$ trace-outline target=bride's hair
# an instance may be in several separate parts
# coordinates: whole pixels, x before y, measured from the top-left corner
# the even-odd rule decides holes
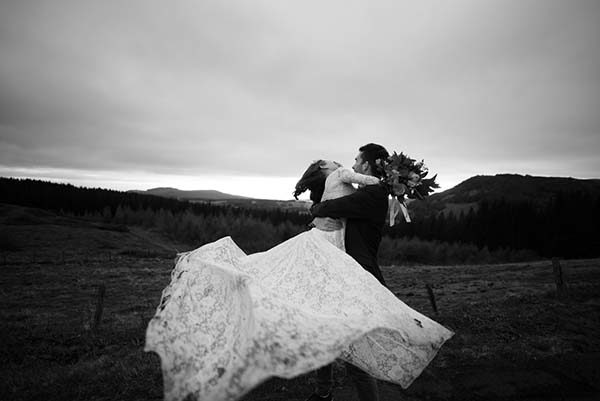
[[[324,191],[326,175],[320,167],[325,164],[325,160],[317,160],[309,165],[309,166],[295,186],[295,190],[292,195],[298,200],[298,196],[308,190],[310,191],[310,199],[315,204],[320,202]]]
[[[359,152],[361,152],[363,160],[368,162],[372,172],[376,177],[381,178],[384,172],[382,167],[375,162],[379,159],[383,161],[387,160],[390,156],[387,150],[382,146],[378,144],[370,143],[359,148]]]

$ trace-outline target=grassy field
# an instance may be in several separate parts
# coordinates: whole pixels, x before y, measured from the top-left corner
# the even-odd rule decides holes
[[[1,327],[0,332],[0,400],[158,400],[162,398],[162,381],[158,356],[142,352],[146,325],[153,314],[163,288],[168,283],[176,252],[190,249],[190,245],[173,243],[157,233],[134,228],[93,223],[58,216],[38,210],[0,204]],[[550,260],[523,264],[464,266],[390,266],[382,268],[390,289],[409,305],[457,332],[422,375],[406,392],[393,384],[381,383],[381,400],[593,400],[600,394],[600,260],[561,261],[569,288],[569,298],[557,299]],[[274,379],[267,381],[245,397],[244,401],[301,400],[312,390],[312,376],[306,375],[292,380]],[[336,400],[351,401],[357,398],[340,364],[336,370]],[[105,287],[103,314],[98,327],[93,327],[99,286]],[[433,311],[426,288],[429,283],[435,295],[438,312]]]

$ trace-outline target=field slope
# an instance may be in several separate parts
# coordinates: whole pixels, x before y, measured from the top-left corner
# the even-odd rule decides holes
[[[68,218],[37,209],[0,205],[1,320],[0,337],[0,400],[159,400],[163,396],[159,357],[142,352],[146,324],[153,314],[162,290],[168,282],[175,253],[193,248],[197,244],[178,244],[157,232]],[[381,400],[560,400],[592,400],[600,394],[600,259],[563,261],[570,298],[558,299],[555,295],[551,261],[522,264],[463,266],[388,266],[383,269],[391,290],[406,303],[452,329],[456,334],[420,378],[406,392],[391,384],[381,383]],[[292,380],[274,379],[267,381],[245,397],[245,401],[302,400],[312,389],[312,376],[306,375]],[[339,364],[336,369],[336,399],[356,400],[352,387]],[[97,330],[92,330],[99,286],[105,287],[103,314]],[[431,284],[439,313],[434,313],[425,287]]]

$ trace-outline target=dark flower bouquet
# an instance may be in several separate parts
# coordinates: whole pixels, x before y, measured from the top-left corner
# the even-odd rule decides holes
[[[401,209],[407,222],[411,222],[406,209],[406,199],[423,199],[429,195],[434,189],[440,187],[435,181],[437,174],[431,178],[426,178],[429,172],[423,160],[418,162],[403,153],[398,154],[395,152],[386,159],[377,159],[376,163],[382,172],[382,182],[388,189],[388,191],[397,202],[391,204],[390,209],[390,225],[393,225],[393,219],[399,210],[391,210],[400,206]]]

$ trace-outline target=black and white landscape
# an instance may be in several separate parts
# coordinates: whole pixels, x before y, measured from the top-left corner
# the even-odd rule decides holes
[[[143,352],[146,328],[168,283],[176,256],[228,235],[247,253],[263,252],[309,229],[311,204],[306,193],[293,200],[294,186],[311,161],[329,158],[351,168],[360,146],[373,142],[424,161],[441,186],[428,198],[407,205],[412,221],[385,227],[378,257],[390,290],[403,301],[457,333],[407,392],[389,383],[381,386],[381,401],[412,400],[594,400],[600,398],[600,246],[600,2],[592,0],[456,0],[449,2],[362,0],[302,1],[129,0],[124,2],[77,0],[9,0],[0,2],[0,355],[0,400],[160,400],[164,392],[159,358]],[[245,397],[245,401],[302,401],[313,389],[312,375],[287,380],[272,377]],[[341,364],[336,365],[336,400],[354,401],[356,396]]]

